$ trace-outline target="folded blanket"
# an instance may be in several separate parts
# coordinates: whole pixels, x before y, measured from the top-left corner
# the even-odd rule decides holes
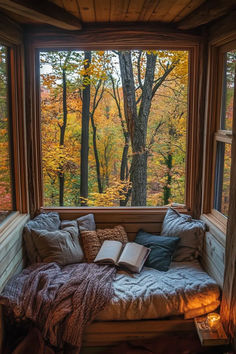
[[[69,265],[62,267],[54,263],[42,263],[33,265],[23,270],[19,275],[15,276],[8,282],[0,296],[0,304],[5,305],[12,310],[16,318],[27,319],[31,320],[41,331],[44,339],[49,341],[50,344],[58,348],[62,348],[65,343],[81,348],[82,336],[85,326],[89,324],[111,299],[113,295],[112,283],[115,273],[115,268],[108,266],[103,266],[91,263],[92,264],[82,263]]]

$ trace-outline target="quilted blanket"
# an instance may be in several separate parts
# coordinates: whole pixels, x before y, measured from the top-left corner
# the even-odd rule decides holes
[[[13,277],[8,283],[0,296],[0,304],[5,305],[13,311],[15,317],[19,319],[29,319],[40,329],[44,339],[57,348],[62,348],[65,343],[67,343],[78,348],[78,352],[81,346],[82,334],[85,326],[89,324],[111,299],[113,295],[112,282],[115,275],[115,268],[105,265],[105,266],[83,263],[70,265],[62,267],[54,263],[44,264],[40,263],[29,267],[24,270],[18,275]]]

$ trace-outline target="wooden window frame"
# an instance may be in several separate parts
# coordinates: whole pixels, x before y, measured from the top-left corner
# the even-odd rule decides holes
[[[29,207],[28,203],[27,170],[25,123],[24,85],[24,55],[23,57],[24,52],[22,44],[18,37],[12,38],[8,38],[2,37],[0,32],[0,43],[8,48],[8,55],[9,63],[8,61],[9,75],[9,117],[11,124],[11,147],[12,173],[12,180],[14,191],[14,197],[15,201],[14,210],[0,225],[0,234],[4,231],[9,224],[19,217],[20,214],[27,213]]]
[[[86,31],[72,34],[58,30],[44,30],[36,27],[29,30],[26,43],[26,60],[27,78],[26,89],[29,93],[27,113],[29,122],[28,131],[31,135],[31,140],[29,148],[32,159],[29,181],[31,187],[30,192],[30,210],[31,216],[40,211],[61,210],[67,209],[64,207],[49,208],[43,207],[42,177],[41,164],[41,140],[39,134],[36,133],[40,131],[40,111],[39,72],[39,51],[50,49],[63,50],[67,49],[88,50],[125,49],[156,49],[185,50],[189,51],[189,95],[188,106],[187,147],[185,196],[186,204],[184,208],[180,208],[181,211],[189,211],[195,216],[200,216],[200,209],[201,197],[199,197],[196,186],[201,184],[202,158],[201,154],[202,138],[199,121],[199,107],[200,103],[199,94],[199,87],[201,83],[201,79],[199,75],[200,61],[201,57],[200,52],[202,38],[197,35],[193,35],[171,32],[165,34],[156,30],[152,26],[152,30],[147,26],[140,28],[136,26],[133,32],[124,28],[118,32],[116,27],[109,28],[109,33],[106,28],[99,31],[96,27],[92,27]],[[157,213],[165,213],[166,208],[160,207],[153,208],[145,207],[132,207],[133,210],[145,210],[155,209]],[[89,211],[97,210],[100,208],[85,208],[81,207],[73,208],[67,207],[71,210],[80,212],[84,210]],[[107,210],[114,209],[120,210],[120,208],[106,208]],[[196,208],[196,200],[199,202]]]
[[[221,213],[221,212],[214,208],[215,180],[216,168],[217,146],[217,142],[227,143],[232,145],[232,131],[221,129],[221,121],[222,117],[221,113],[222,97],[222,82],[224,70],[224,54],[232,49],[236,48],[236,42],[235,33],[234,33],[226,38],[215,39],[210,42],[209,49],[208,74],[208,80],[207,84],[208,88],[206,116],[205,114],[206,128],[204,146],[204,169],[203,180],[204,184],[203,193],[202,212],[206,218],[226,235],[227,224],[228,218]]]

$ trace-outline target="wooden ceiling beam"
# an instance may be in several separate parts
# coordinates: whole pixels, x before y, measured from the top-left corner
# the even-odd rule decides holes
[[[0,0],[0,8],[7,10],[15,14],[20,15],[36,21],[40,21],[62,29],[69,30],[80,30],[82,26],[78,18],[69,13],[62,8],[49,1],[45,0],[32,1],[30,0]]]
[[[182,30],[186,30],[195,28],[208,23],[217,19],[223,16],[233,9],[236,8],[236,4],[235,0],[207,0],[199,7],[182,20],[181,21],[177,23],[177,27]]]

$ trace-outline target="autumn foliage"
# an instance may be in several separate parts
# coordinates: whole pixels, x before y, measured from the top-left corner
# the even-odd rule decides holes
[[[8,94],[7,61],[7,48],[3,46],[0,46],[0,222],[3,217],[7,214],[7,211],[12,210],[13,206],[12,199],[11,168],[10,159],[9,128],[8,100]]]
[[[77,206],[84,203],[89,206],[125,206],[134,205],[139,206],[132,197],[135,180],[143,178],[145,186],[144,197],[146,206],[164,205],[173,202],[184,203],[186,148],[187,105],[188,97],[188,51],[134,51],[130,52],[102,51],[91,52],[91,61],[85,60],[85,53],[81,51],[40,52],[41,72],[41,119],[42,159],[44,190],[44,204],[48,206]],[[80,194],[81,180],[81,143],[83,100],[87,99],[83,92],[89,86],[88,157],[88,180],[87,185],[88,197],[84,199]],[[125,78],[122,74],[122,59],[131,59],[129,66],[131,73],[130,81],[133,85],[134,115],[129,117],[125,105],[128,93],[124,89]],[[144,140],[141,147],[133,142],[138,138],[135,118],[145,123],[140,129]],[[130,172],[135,169],[134,160],[139,158],[145,156],[146,166],[145,171],[136,169],[135,173]],[[148,90],[152,95],[146,98]],[[148,73],[152,69],[152,77]]]

